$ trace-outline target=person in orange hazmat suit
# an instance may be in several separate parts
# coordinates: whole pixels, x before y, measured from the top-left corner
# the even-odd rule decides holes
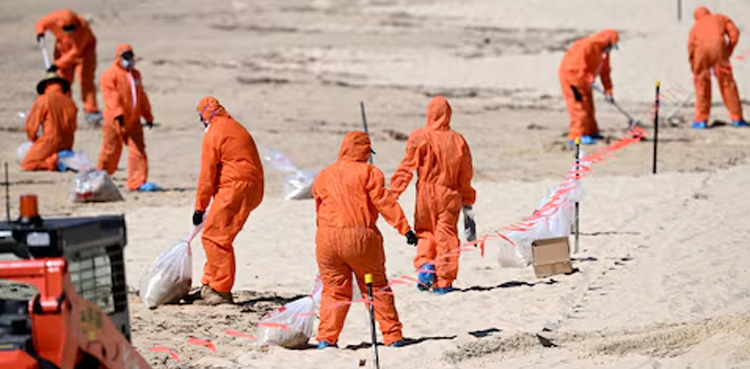
[[[595,117],[592,89],[592,85],[597,76],[601,79],[605,92],[605,98],[610,102],[614,102],[612,81],[610,75],[610,50],[616,46],[619,36],[616,31],[608,29],[595,34],[578,40],[568,49],[563,58],[558,71],[563,96],[568,110],[570,123],[568,137],[569,143],[573,145],[575,137],[581,137],[581,144],[594,144],[596,140],[601,138]]]
[[[463,208],[472,224],[474,224],[472,207],[476,198],[476,193],[471,184],[473,173],[472,159],[469,147],[462,135],[450,129],[452,110],[447,100],[442,96],[437,96],[432,99],[427,108],[427,125],[412,132],[407,141],[405,155],[391,179],[389,189],[395,196],[400,196],[409,184],[416,169],[418,178],[414,226],[419,240],[414,265],[418,269],[419,285],[420,290],[427,290],[432,287],[435,293],[444,294],[452,291],[452,283],[457,277],[458,270],[459,244],[457,225],[460,212]]]
[[[734,127],[747,127],[747,122],[743,119],[741,103],[736,83],[733,76],[732,67],[729,60],[739,40],[740,31],[729,17],[721,14],[711,14],[706,7],[700,6],[694,12],[695,23],[690,32],[688,40],[688,49],[689,59],[693,74],[696,99],[695,108],[695,116],[692,129],[708,129],[708,120],[711,103],[711,71],[713,71],[717,79],[723,100],[728,110]]]
[[[99,123],[103,117],[99,111],[96,96],[96,89],[94,80],[96,67],[96,39],[87,22],[84,18],[70,10],[65,9],[51,12],[37,21],[35,25],[35,30],[38,41],[43,39],[46,31],[50,31],[56,38],[54,50],[54,60],[48,71],[52,72],[56,71],[62,77],[72,84],[74,80],[74,74],[77,74],[80,81],[82,99],[87,121],[91,123]]]
[[[318,348],[335,347],[346,317],[352,297],[352,272],[355,276],[362,293],[366,297],[364,277],[368,273],[373,275],[374,312],[386,345],[397,347],[403,345],[402,328],[394,302],[394,297],[387,284],[382,236],[376,225],[378,213],[382,214],[386,221],[407,238],[407,244],[416,245],[417,237],[411,230],[402,210],[394,197],[389,195],[386,189],[382,172],[367,162],[371,151],[370,139],[365,132],[349,132],[343,140],[337,161],[320,172],[315,179],[312,190],[317,212],[316,256],[323,287],[318,334]]]
[[[34,142],[21,163],[21,169],[31,171],[36,170],[63,171],[67,169],[59,158],[72,154],[72,150],[76,128],[76,122],[77,110],[76,106],[68,94],[70,86],[68,82],[53,72],[49,72],[46,78],[39,82],[36,89],[39,95],[31,109],[25,123],[25,128],[28,140]]]
[[[103,140],[98,161],[97,168],[106,171],[110,176],[116,171],[122,151],[123,143],[128,146],[128,172],[127,187],[132,191],[148,192],[161,190],[157,185],[147,181],[148,167],[143,130],[141,124],[142,117],[150,129],[153,125],[153,118],[149,99],[143,88],[141,76],[138,70],[134,68],[135,61],[132,47],[128,44],[122,44],[118,46],[114,64],[101,75],[101,91],[105,103],[104,116],[104,122],[102,126]]]
[[[242,125],[231,117],[220,103],[214,97],[203,97],[196,108],[205,128],[202,149],[201,165],[192,224],[197,225],[203,223],[206,210],[211,206],[205,219],[202,240],[207,259],[201,281],[202,285],[199,304],[214,305],[232,302],[231,290],[235,281],[235,260],[233,241],[244,225],[251,211],[260,205],[264,192],[264,174],[260,157],[253,138]]]

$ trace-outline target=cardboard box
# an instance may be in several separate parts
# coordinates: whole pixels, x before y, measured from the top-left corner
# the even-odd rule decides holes
[[[570,258],[570,250],[568,237],[561,237],[559,238],[544,239],[533,241],[532,246],[533,262],[535,273],[538,278],[542,278],[554,275],[572,273],[572,266]]]

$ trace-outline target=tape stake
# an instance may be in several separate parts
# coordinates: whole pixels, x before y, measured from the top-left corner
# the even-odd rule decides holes
[[[167,347],[160,345],[151,348],[150,351],[155,353],[159,353],[164,352],[169,354],[175,361],[179,362],[179,358],[177,354],[171,349]]]
[[[203,346],[216,353],[218,352],[216,348],[213,343],[209,340],[202,339],[194,337],[190,337],[187,341],[189,344],[199,346]]]

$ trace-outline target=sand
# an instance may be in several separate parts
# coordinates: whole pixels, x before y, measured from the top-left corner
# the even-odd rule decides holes
[[[454,108],[453,128],[463,133],[473,149],[479,203],[475,207],[479,234],[490,233],[529,214],[548,189],[564,177],[574,154],[565,144],[567,116],[557,82],[557,66],[567,45],[577,37],[611,26],[623,33],[612,63],[616,99],[649,128],[655,81],[663,82],[663,116],[692,90],[685,47],[695,1],[684,1],[683,21],[677,22],[675,2],[589,0],[339,1],[163,1],[99,2],[74,0],[68,6],[89,17],[98,39],[98,75],[113,62],[115,46],[123,41],[133,44],[158,126],[145,132],[151,180],[169,191],[152,194],[131,193],[125,188],[126,158],[113,178],[126,201],[106,204],[73,204],[68,200],[73,174],[21,172],[15,162],[15,148],[25,139],[16,115],[30,108],[43,67],[31,28],[35,19],[59,5],[51,1],[0,2],[1,70],[4,88],[0,89],[0,161],[10,161],[12,213],[18,212],[16,198],[23,193],[38,193],[43,217],[125,213],[128,229],[126,268],[135,348],[157,368],[177,368],[174,359],[148,350],[157,344],[173,348],[186,368],[353,368],[363,359],[372,366],[366,311],[360,305],[353,306],[339,345],[344,349],[323,351],[257,347],[249,340],[227,336],[226,329],[255,334],[261,315],[312,291],[316,270],[314,255],[315,214],[313,201],[284,201],[281,189],[283,175],[267,168],[267,195],[236,240],[237,266],[236,305],[211,308],[174,304],[150,311],[137,298],[138,281],[155,257],[189,232],[203,132],[194,108],[203,95],[214,94],[254,136],[258,145],[283,151],[298,167],[315,171],[334,161],[344,133],[361,128],[359,101],[365,101],[378,165],[388,176],[397,168],[408,132],[424,124],[424,109],[433,94],[446,94]],[[490,248],[484,258],[472,251],[462,256],[457,292],[439,298],[400,284],[394,287],[408,347],[381,349],[381,368],[530,368],[736,368],[749,367],[750,255],[747,251],[750,172],[750,131],[726,126],[728,115],[714,86],[713,129],[699,132],[688,129],[692,115],[690,103],[660,128],[659,176],[651,175],[651,143],[632,145],[598,167],[583,183],[586,193],[581,212],[582,251],[574,256],[575,274],[536,279],[532,269],[500,269]],[[413,249],[382,221],[389,277],[413,276]],[[597,97],[597,114],[602,132],[611,140],[620,136],[628,121]],[[75,146],[96,161],[102,134],[81,119]],[[744,32],[750,5],[740,2],[704,1],[705,6],[732,16]],[[735,76],[742,96],[750,94],[750,65],[735,59]],[[199,240],[194,243],[193,275],[199,276],[204,257]],[[219,353],[186,343],[191,336],[214,341]],[[413,187],[402,198],[406,213],[413,214]],[[750,40],[743,35],[736,54],[750,50]]]

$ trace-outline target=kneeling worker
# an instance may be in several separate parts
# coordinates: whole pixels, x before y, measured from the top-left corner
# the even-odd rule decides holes
[[[70,86],[67,80],[60,77],[55,72],[49,72],[47,77],[38,83],[37,88],[38,96],[27,117],[25,127],[28,140],[34,142],[21,163],[22,169],[32,171],[36,170],[63,171],[67,169],[60,161],[60,157],[71,154],[76,128],[77,108],[68,93]]]
[[[202,242],[206,255],[206,262],[201,282],[203,286],[200,293],[201,300],[195,303],[205,305],[215,305],[233,302],[231,292],[235,279],[235,257],[233,249],[233,242],[245,223],[249,215],[262,201],[264,192],[264,175],[260,157],[253,139],[244,127],[230,116],[214,97],[204,97],[199,103],[197,109],[205,130],[202,150],[201,167],[196,196],[193,225],[202,224],[205,213],[213,199],[213,203],[205,221],[202,237]]]
[[[385,258],[382,236],[376,225],[379,213],[383,215],[386,221],[406,237],[408,245],[416,245],[417,239],[394,196],[390,196],[385,188],[382,171],[367,162],[371,151],[369,137],[363,132],[350,132],[344,138],[337,161],[320,172],[315,180],[312,191],[316,202],[317,219],[316,254],[319,270],[324,287],[320,311],[320,322],[318,332],[318,349],[335,347],[346,317],[352,297],[352,271],[363,294],[366,295],[364,278],[365,274],[372,274],[375,299],[374,312],[386,345],[395,347],[403,346],[402,327],[395,307],[393,294],[386,289]]]

